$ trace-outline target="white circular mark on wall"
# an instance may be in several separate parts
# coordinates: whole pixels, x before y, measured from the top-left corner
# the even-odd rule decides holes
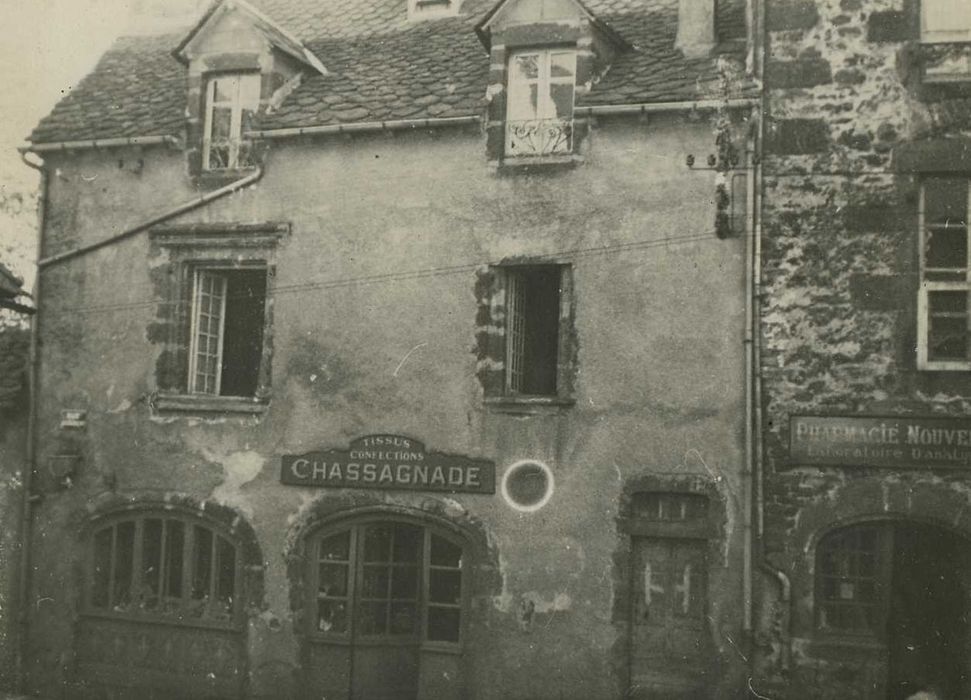
[[[554,479],[552,471],[546,464],[533,460],[521,460],[510,465],[504,473],[501,484],[501,493],[506,502],[518,511],[533,512],[545,506],[552,496],[554,489]]]

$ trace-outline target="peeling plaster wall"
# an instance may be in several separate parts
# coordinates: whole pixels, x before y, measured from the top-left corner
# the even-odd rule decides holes
[[[467,130],[273,143],[259,184],[178,219],[178,223],[290,221],[293,231],[276,249],[271,401],[263,416],[159,417],[150,410],[159,347],[148,334],[157,309],[147,237],[142,235],[44,272],[39,439],[42,461],[65,439],[56,422],[62,408],[86,409],[89,425],[77,440],[83,461],[69,489],[47,482],[36,516],[35,574],[31,591],[32,631],[27,650],[33,687],[48,693],[68,674],[83,547],[76,537],[86,501],[106,492],[178,494],[231,506],[253,527],[265,558],[263,609],[249,620],[250,692],[255,697],[289,697],[300,657],[285,556],[307,514],[336,499],[368,498],[397,508],[440,509],[445,517],[475,519],[496,558],[497,572],[485,582],[466,649],[468,686],[477,698],[602,698],[616,696],[625,682],[623,620],[615,619],[614,558],[630,546],[615,524],[623,488],[647,474],[662,485],[689,477],[717,486],[724,537],[710,575],[724,693],[744,675],[745,664],[726,639],[741,639],[741,445],[743,422],[743,239],[715,238],[714,173],[688,171],[684,154],[715,151],[713,127],[706,119],[659,118],[603,121],[589,135],[585,162],[569,170],[498,173],[487,164],[480,135]],[[476,371],[476,269],[511,256],[545,257],[572,263],[577,347],[575,405],[503,408],[485,405]],[[556,477],[556,495],[536,513],[518,513],[497,496],[373,491],[328,492],[279,484],[279,455],[346,446],[350,439],[378,431],[415,435],[433,450],[495,459],[499,479],[508,465],[526,458],[547,462]],[[105,236],[194,195],[181,153],[159,150],[54,156],[45,256]],[[373,277],[418,269],[441,272],[389,281]],[[134,156],[145,160],[136,176],[118,166]]]
[[[858,468],[790,469],[788,463],[789,418],[793,414],[945,414],[966,416],[971,405],[971,380],[963,373],[924,373],[916,371],[917,231],[918,179],[911,173],[897,172],[895,150],[923,139],[968,136],[971,92],[966,85],[934,86],[922,84],[920,66],[930,52],[964,51],[959,45],[942,45],[932,51],[919,43],[919,4],[911,0],[769,0],[767,4],[766,118],[761,356],[764,396],[764,550],[769,563],[791,577],[793,602],[790,610],[780,599],[779,583],[769,574],[761,581],[762,611],[757,640],[761,651],[754,687],[771,698],[871,697],[886,675],[870,678],[851,652],[827,656],[814,634],[812,565],[818,536],[836,525],[869,518],[909,518],[933,522],[968,533],[963,513],[970,504],[966,478],[961,473],[912,470],[899,473]],[[784,668],[790,639],[794,651],[790,668]]]

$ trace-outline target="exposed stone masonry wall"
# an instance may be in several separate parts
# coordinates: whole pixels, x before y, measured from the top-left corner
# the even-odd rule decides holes
[[[960,45],[920,46],[918,9],[912,0],[769,0],[767,4],[766,119],[761,320],[761,350],[764,420],[764,550],[768,562],[792,579],[792,610],[778,601],[778,585],[766,578],[764,614],[755,639],[764,655],[756,678],[761,693],[779,697],[870,697],[884,680],[885,670],[846,652],[827,655],[813,641],[812,558],[817,537],[839,524],[873,515],[944,519],[970,503],[967,485],[960,475],[910,471],[896,473],[852,467],[822,470],[791,467],[787,452],[789,416],[800,413],[823,414],[967,413],[971,406],[971,378],[959,373],[921,373],[916,370],[917,226],[918,178],[910,172],[897,172],[901,152],[924,139],[969,136],[968,84],[922,85],[922,66],[931,54],[964,50]]]

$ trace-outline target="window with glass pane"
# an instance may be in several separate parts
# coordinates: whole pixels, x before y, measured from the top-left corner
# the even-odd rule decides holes
[[[322,635],[376,640],[384,638],[438,641],[456,643],[460,641],[462,606],[463,551],[460,546],[422,526],[399,522],[366,522],[324,536],[316,542],[315,596],[313,616],[315,631]]]
[[[146,515],[118,521],[101,528],[94,534],[89,597],[90,608],[97,611],[227,623],[232,621],[235,611],[237,568],[235,543],[208,527],[169,516]]]
[[[193,288],[191,342],[189,357],[189,393],[232,396],[254,396],[257,391],[262,360],[266,288],[266,269],[214,270],[196,269]]]
[[[920,292],[918,307],[918,366],[922,369],[962,370],[971,368],[971,344],[969,340],[969,293],[971,286],[969,275],[969,179],[965,177],[934,177],[925,179],[922,187],[920,216],[921,238]]]
[[[230,169],[251,166],[250,143],[241,138],[245,125],[250,123],[253,115],[259,107],[261,78],[258,74],[226,74],[213,77],[207,82],[207,102],[203,150],[203,169],[208,170]]]
[[[878,526],[861,526],[840,530],[825,537],[820,543],[817,553],[817,626],[823,630],[844,633],[881,635],[886,621],[885,592],[881,583],[881,573],[886,564],[883,560],[885,548],[882,541],[887,532]]]
[[[576,62],[575,52],[559,50],[536,50],[512,53],[508,68],[508,92],[505,153],[511,157],[539,156],[571,153],[573,146],[573,116]]]
[[[966,0],[922,0],[922,40],[930,42],[965,41],[971,41],[971,3]]]

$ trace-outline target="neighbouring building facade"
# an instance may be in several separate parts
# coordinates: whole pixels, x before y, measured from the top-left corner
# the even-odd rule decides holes
[[[931,688],[942,698],[971,697],[969,610],[971,603],[971,482],[967,470],[971,453],[971,359],[969,341],[968,211],[971,176],[971,5],[963,0],[838,0],[818,2],[768,0],[766,9],[764,185],[759,298],[762,458],[755,463],[763,488],[754,501],[765,506],[756,525],[765,552],[754,686],[773,698],[903,698]]]
[[[754,141],[759,133],[751,7],[727,0],[376,0],[221,0],[179,33],[123,38],[33,132],[28,150],[44,171],[33,432],[35,451],[25,502],[30,523],[23,675],[26,688],[44,697],[493,698],[734,697],[747,686],[753,557],[747,404]]]

